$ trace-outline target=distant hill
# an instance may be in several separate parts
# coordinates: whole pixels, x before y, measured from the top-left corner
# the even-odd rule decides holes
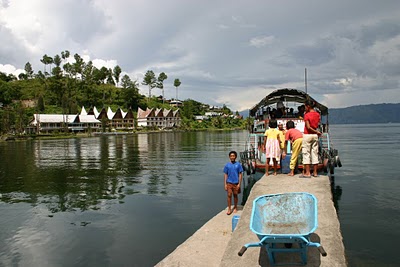
[[[245,109],[247,110],[239,111],[239,113],[242,117],[243,115],[243,118],[245,118],[249,117],[249,109]]]
[[[329,124],[357,124],[380,123],[400,123],[400,103],[394,104],[390,104],[385,103],[381,104],[374,104],[353,106],[345,108],[329,108]],[[249,114],[249,110],[245,110],[238,113],[242,115],[246,118]]]
[[[329,124],[356,124],[379,123],[400,123],[400,103],[394,104],[385,104],[374,104],[354,106],[349,107],[345,108],[341,108],[335,109],[336,108],[329,109]]]

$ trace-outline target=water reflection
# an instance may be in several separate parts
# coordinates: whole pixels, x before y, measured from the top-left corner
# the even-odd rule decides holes
[[[1,200],[8,203],[25,202],[35,205],[39,203],[45,204],[52,213],[64,211],[100,209],[102,205],[102,200],[117,200],[122,201],[126,194],[135,194],[134,185],[141,182],[138,178],[141,171],[137,135],[131,136],[108,136],[95,138],[52,140],[42,140],[29,142],[11,143],[6,145],[0,152],[3,160],[1,167],[0,186]],[[129,185],[130,190],[123,190]]]
[[[342,194],[342,187],[339,185],[335,185],[335,180],[333,179],[331,179],[331,189],[332,197],[335,209],[336,209],[336,212],[339,216],[339,202],[341,198]]]
[[[51,213],[80,210],[97,210],[103,208],[105,199],[109,203],[123,203],[126,195],[141,193],[153,195],[175,195],[179,193],[176,187],[181,184],[187,172],[197,172],[199,163],[195,161],[200,153],[209,153],[205,147],[198,147],[198,142],[207,142],[205,134],[178,133],[147,134],[104,136],[91,138],[29,141],[25,142],[3,143],[0,156],[4,160],[0,164],[0,200],[7,203],[25,202],[34,205],[45,204]]]

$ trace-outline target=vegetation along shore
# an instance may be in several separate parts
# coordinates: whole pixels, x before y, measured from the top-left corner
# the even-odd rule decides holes
[[[38,132],[34,134],[28,133],[26,130],[34,118],[34,114],[80,114],[82,107],[109,107],[114,110],[123,109],[132,111],[135,127],[114,129],[110,126],[101,127],[101,132],[110,132],[121,131],[126,132],[157,131],[166,127],[139,127],[137,121],[137,110],[179,110],[180,121],[179,125],[174,125],[173,130],[245,129],[252,123],[244,118],[237,111],[233,112],[225,105],[218,107],[212,106],[190,99],[180,101],[178,97],[179,89],[182,83],[179,78],[174,78],[173,83],[176,90],[176,98],[167,100],[164,96],[164,84],[169,78],[166,73],[162,72],[157,75],[151,70],[147,71],[142,81],[133,80],[126,74],[122,75],[122,69],[117,65],[113,69],[104,67],[97,69],[91,61],[85,62],[79,54],[72,55],[66,50],[52,57],[45,54],[40,60],[43,64],[43,70],[34,71],[30,62],[25,63],[24,72],[17,76],[0,72],[0,134],[3,140],[12,140],[18,138],[15,136],[36,137],[49,137],[49,135]],[[78,136],[65,126],[58,130],[52,132],[50,136],[71,137]],[[148,87],[149,91],[148,97],[139,93],[139,83]],[[159,96],[151,92],[157,88]]]

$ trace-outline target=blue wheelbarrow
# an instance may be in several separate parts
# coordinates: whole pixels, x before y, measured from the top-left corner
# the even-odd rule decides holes
[[[275,253],[300,253],[301,260],[300,264],[307,264],[307,251],[308,247],[317,247],[322,256],[326,256],[327,254],[321,245],[310,241],[310,236],[317,228],[317,200],[314,195],[307,193],[300,192],[296,193],[287,193],[258,196],[253,202],[253,206],[250,224],[250,228],[259,238],[260,242],[245,244],[237,255],[242,256],[249,247],[265,247],[271,265],[276,265]]]

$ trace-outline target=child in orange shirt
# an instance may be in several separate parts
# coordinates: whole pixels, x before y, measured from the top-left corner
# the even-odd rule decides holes
[[[293,121],[288,121],[286,124],[286,128],[287,130],[285,136],[285,144],[283,153],[283,157],[287,156],[286,155],[287,142],[290,141],[291,143],[292,153],[290,161],[290,171],[289,176],[294,176],[294,170],[296,166],[298,155],[299,155],[302,148],[303,135],[299,130],[295,129],[295,125]]]

